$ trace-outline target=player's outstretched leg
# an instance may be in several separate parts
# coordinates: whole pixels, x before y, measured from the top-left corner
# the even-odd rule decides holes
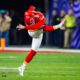
[[[20,76],[23,76],[23,74],[27,64],[28,63],[32,60],[36,53],[36,51],[32,50],[31,49],[27,56],[24,62],[18,69]]]
[[[18,69],[20,75],[23,76],[24,71],[28,63],[32,61],[33,58],[36,54],[37,49],[38,50],[40,46],[42,41],[43,33],[41,34],[36,38],[33,38],[32,43],[32,48],[28,54],[24,62],[23,63]]]

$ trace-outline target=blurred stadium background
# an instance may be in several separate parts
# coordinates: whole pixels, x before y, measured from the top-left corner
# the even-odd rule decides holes
[[[0,22],[0,62],[0,80],[11,80],[9,79],[16,80],[51,80],[80,80],[80,41],[80,0],[0,0],[0,15],[3,15],[8,13],[8,15],[11,19],[10,26],[5,32],[4,29],[6,28],[1,28],[1,23],[3,23],[4,25],[4,20],[2,20],[2,22]],[[65,30],[61,30],[59,29],[53,32],[48,32],[44,33],[44,35],[41,47],[39,50],[39,54],[34,58],[33,62],[29,64],[28,70],[25,71],[25,75],[23,78],[19,77],[17,70],[16,70],[19,65],[21,64],[24,59],[27,52],[28,51],[29,51],[31,43],[31,38],[28,34],[26,30],[17,31],[16,27],[19,23],[24,24],[24,13],[28,8],[31,4],[32,5],[36,6],[36,10],[38,10],[42,12],[45,16],[47,20],[47,23],[45,24],[51,25],[55,25],[59,23],[60,23],[64,16],[68,14],[68,10],[71,9],[73,10],[74,16],[75,16],[77,20],[76,22],[76,26],[74,27],[69,46],[67,47],[64,46],[65,39],[64,32],[65,34]],[[7,43],[5,47],[5,39]],[[61,17],[61,11],[63,15]],[[1,16],[0,19],[1,20]],[[3,29],[3,31],[1,30]]]
[[[0,3],[0,7],[1,11],[0,14],[4,14],[5,11],[5,13],[9,12],[9,15],[11,19],[12,20],[10,24],[10,28],[8,30],[4,31],[3,32],[3,36],[0,31],[0,35],[1,33],[0,38],[2,38],[2,37],[7,39],[6,41],[7,42],[6,45],[9,46],[29,46],[31,43],[31,39],[28,34],[26,30],[24,30],[18,31],[16,28],[16,27],[19,23],[24,24],[23,17],[24,19],[24,13],[28,8],[31,4],[32,5],[36,6],[36,10],[39,10],[44,13],[45,16],[47,20],[47,23],[45,24],[51,25],[55,25],[61,22],[62,17],[61,14],[62,9],[65,13],[64,15],[63,13],[63,16],[67,14],[69,8],[72,8],[75,15],[78,15],[75,17],[79,18],[78,22],[79,24],[80,18],[80,13],[79,8],[80,10],[80,4],[79,0],[78,1],[79,5],[78,3],[77,5],[75,1],[77,0],[60,0],[62,1],[56,0],[39,0],[41,1],[37,0],[13,0],[15,1],[7,0],[8,1],[1,0]],[[51,47],[64,48],[64,34],[65,30],[57,30],[54,32],[50,32],[44,33],[44,37],[43,39],[42,46]],[[71,37],[72,37],[69,45],[71,45],[67,48],[80,48],[80,42],[79,38],[80,39],[79,35],[80,33],[78,33],[79,31],[79,26],[80,24],[76,25],[74,32]],[[55,16],[54,11],[56,11],[56,15]],[[7,34],[8,35],[5,35],[6,33],[4,32],[7,32]],[[8,37],[6,38],[6,37],[6,36]],[[4,22],[3,23],[4,25]]]

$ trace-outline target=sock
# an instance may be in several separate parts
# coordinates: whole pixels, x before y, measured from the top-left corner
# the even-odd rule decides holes
[[[26,63],[29,63],[33,58],[36,54],[36,51],[32,50],[28,53],[28,54],[25,60]]]
[[[26,66],[25,62],[24,64],[23,62],[22,67],[25,68]]]

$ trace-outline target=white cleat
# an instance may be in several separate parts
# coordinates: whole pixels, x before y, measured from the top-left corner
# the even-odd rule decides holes
[[[18,69],[19,75],[23,77],[24,76],[23,72],[24,74],[24,69],[26,68],[20,67]]]

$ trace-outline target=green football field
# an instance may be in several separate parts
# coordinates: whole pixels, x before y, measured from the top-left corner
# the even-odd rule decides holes
[[[0,80],[80,80],[80,54],[63,54],[65,53],[59,54],[55,54],[57,53],[51,54],[41,53],[37,54],[31,63],[29,63],[29,66],[28,64],[26,71],[25,69],[24,77],[21,77],[19,76],[17,68],[21,65],[24,59],[27,54],[25,52],[21,53],[9,52],[6,53],[0,52]]]

